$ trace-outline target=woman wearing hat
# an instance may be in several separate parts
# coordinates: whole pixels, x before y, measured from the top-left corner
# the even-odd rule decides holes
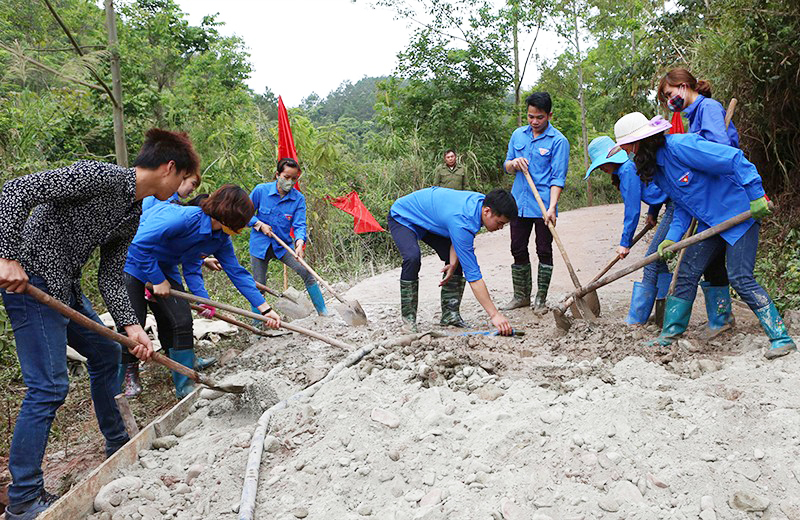
[[[673,204],[654,183],[645,184],[638,177],[635,164],[621,150],[609,157],[608,153],[614,146],[614,142],[610,137],[601,136],[594,139],[589,145],[588,150],[592,163],[586,173],[585,180],[596,168],[611,175],[613,184],[619,189],[624,203],[623,228],[617,252],[620,258],[624,258],[629,254],[635,232],[640,218],[641,202],[649,204],[647,223],[654,227],[661,207],[666,201],[666,210],[647,251],[648,255],[655,252],[658,245],[665,237],[671,222],[673,213]],[[646,323],[656,301],[656,322],[660,324],[663,317],[664,303],[671,279],[668,267],[663,260],[645,266],[642,282],[634,282],[629,312],[625,323],[632,325]]]
[[[170,289],[184,291],[179,266],[183,268],[183,278],[192,294],[208,298],[201,270],[202,261],[206,256],[214,255],[230,279],[250,303],[269,319],[267,324],[274,328],[280,327],[280,317],[274,312],[258,290],[251,275],[237,260],[230,236],[237,234],[244,228],[255,213],[255,209],[246,191],[237,186],[229,184],[221,187],[200,203],[199,207],[170,204],[158,204],[150,209],[146,219],[142,221],[129,249],[124,271],[127,290],[140,323],[144,324],[148,305],[156,318],[161,341],[170,358],[190,368],[195,364],[193,325],[190,306],[187,301],[170,296]],[[123,357],[120,373],[124,378],[125,391],[141,390],[138,380],[138,362]],[[184,397],[193,390],[193,380],[173,371],[173,380],[178,398]],[[147,301],[144,296],[146,283],[152,283],[155,300]],[[216,311],[213,307],[206,306],[205,316],[212,317]]]
[[[666,73],[660,81],[657,97],[664,108],[674,112],[684,112],[690,121],[689,132],[698,134],[709,141],[739,148],[739,135],[733,122],[726,126],[725,122],[726,112],[721,103],[711,97],[711,84],[706,80],[697,80],[686,68],[675,68]],[[706,339],[710,339],[733,326],[734,322],[731,305],[729,282],[725,266],[725,256],[723,251],[711,261],[704,274],[704,281],[700,285],[704,293],[708,318],[708,323],[703,334]]]
[[[747,160],[741,150],[708,141],[696,133],[664,135],[670,124],[658,116],[649,121],[643,114],[636,112],[621,117],[615,124],[616,146],[609,152],[610,156],[621,148],[633,157],[640,179],[646,182],[653,181],[676,205],[673,220],[666,238],[657,247],[663,260],[675,255],[665,249],[680,239],[687,229],[691,218],[697,218],[699,231],[721,223],[749,209],[753,217],[719,234],[689,247],[680,266],[675,294],[667,298],[662,334],[652,344],[670,345],[687,328],[699,278],[715,254],[722,250],[726,251],[726,269],[732,286],[757,316],[771,343],[765,355],[769,360],[797,350],[772,300],[753,275],[761,219],[770,213],[761,178],[754,165]]]

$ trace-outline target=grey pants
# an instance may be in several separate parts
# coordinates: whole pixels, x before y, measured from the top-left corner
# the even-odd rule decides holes
[[[251,260],[252,274],[255,280],[260,283],[266,284],[266,275],[269,263],[272,258],[277,258],[271,246],[267,251],[263,259],[251,255]],[[298,274],[303,280],[306,287],[314,285],[316,281],[312,274],[295,259],[291,254],[287,252],[279,260]]]

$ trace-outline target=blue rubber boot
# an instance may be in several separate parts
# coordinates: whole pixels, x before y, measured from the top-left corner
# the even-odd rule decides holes
[[[625,321],[626,324],[631,325],[645,324],[649,318],[651,312],[656,298],[656,285],[646,285],[641,282],[634,282],[629,313]]]
[[[712,286],[707,282],[700,282],[700,286],[704,292],[706,309],[708,317],[708,323],[701,335],[705,340],[710,340],[723,332],[732,328],[734,323],[729,286]]]
[[[319,316],[329,316],[326,306],[324,298],[318,284],[314,283],[313,285],[305,287],[313,304]]]
[[[194,381],[188,377],[182,374],[173,371],[172,376],[175,388],[176,398],[181,399],[185,397],[194,390]],[[169,349],[169,357],[182,365],[190,368],[194,368],[195,358],[195,351],[190,347],[189,349]]]
[[[796,344],[788,334],[786,327],[773,302],[754,311],[771,343],[770,348],[764,354],[767,359],[772,359],[784,356],[797,349]]]
[[[659,327],[663,327],[663,323],[665,311],[666,298],[668,294],[672,278],[672,273],[667,272],[658,274],[656,287],[657,287],[655,306],[655,322]]]
[[[202,371],[209,367],[213,365],[218,361],[216,357],[203,358],[196,355],[194,363],[194,371]]]
[[[672,344],[687,328],[691,314],[692,306],[693,302],[672,296],[668,296],[666,300],[664,320],[662,331],[659,337],[646,343],[645,346],[667,346]]]

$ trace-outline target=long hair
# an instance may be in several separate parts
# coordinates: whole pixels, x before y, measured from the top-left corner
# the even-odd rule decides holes
[[[648,183],[652,180],[656,172],[656,155],[659,149],[665,145],[666,141],[666,137],[664,133],[659,133],[643,139],[639,141],[639,146],[634,158],[634,162],[637,168],[637,174],[643,182]]]
[[[708,98],[712,97],[711,83],[706,80],[697,80],[686,68],[674,68],[668,72],[661,78],[657,94],[657,99],[666,110],[667,108],[668,97],[664,91],[667,86],[677,87],[682,84],[686,84],[691,89]]]

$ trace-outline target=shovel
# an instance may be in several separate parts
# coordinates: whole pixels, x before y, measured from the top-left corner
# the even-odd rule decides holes
[[[656,252],[627,267],[578,289],[571,294],[563,303],[553,309],[554,318],[558,327],[565,331],[569,331],[573,321],[564,314],[572,300],[625,276],[659,259],[659,254]],[[678,251],[725,231],[751,218],[751,214],[749,210],[727,220],[670,246],[664,251]],[[770,201],[770,210],[774,207]]]
[[[102,325],[87,317],[32,285],[27,283],[26,292],[41,303],[54,309],[66,317],[82,326],[121,344],[129,349],[138,346],[137,342]],[[182,365],[158,352],[153,352],[151,360],[188,377],[197,383],[202,384],[212,389],[228,393],[243,393],[245,389],[243,385],[221,384],[215,382],[210,378]]]
[[[341,316],[348,325],[355,326],[364,325],[368,323],[366,313],[357,301],[348,301],[334,291],[332,287],[323,279],[292,249],[276,235],[273,232],[270,236],[275,240],[304,267],[311,273],[314,278],[343,304],[344,308],[337,308]]]
[[[296,299],[289,295],[285,293],[279,293],[273,289],[272,289],[267,286],[256,281],[255,283],[258,290],[262,292],[266,292],[269,294],[278,298],[283,298],[288,300],[294,304],[298,305],[300,303]]]
[[[587,292],[572,300],[577,306],[579,313],[590,319],[597,317],[600,313],[600,306],[599,299],[596,292]],[[581,284],[568,257],[567,253],[552,223],[548,221],[547,223],[550,231],[557,245],[566,264],[573,283],[577,289],[581,289]],[[544,218],[547,211],[526,166],[523,171],[523,173],[536,199]]]
[[[590,284],[598,280],[610,270],[620,259],[619,255],[617,255],[589,282]],[[653,226],[648,224],[638,233],[634,237],[631,244],[631,248],[650,230],[655,226]]]
[[[199,303],[215,307],[242,316],[266,322],[267,318],[259,313],[249,311],[230,305],[176,290],[170,288],[170,296],[185,300],[190,302]],[[294,324],[281,321],[281,328],[282,328],[311,337],[348,351],[355,351],[356,347],[316,332]]]
[[[214,318],[228,323],[241,328],[257,335],[271,338],[273,336],[253,326],[230,317],[224,315],[220,313],[215,313]],[[190,304],[190,307],[200,314],[206,310],[198,305]]]

